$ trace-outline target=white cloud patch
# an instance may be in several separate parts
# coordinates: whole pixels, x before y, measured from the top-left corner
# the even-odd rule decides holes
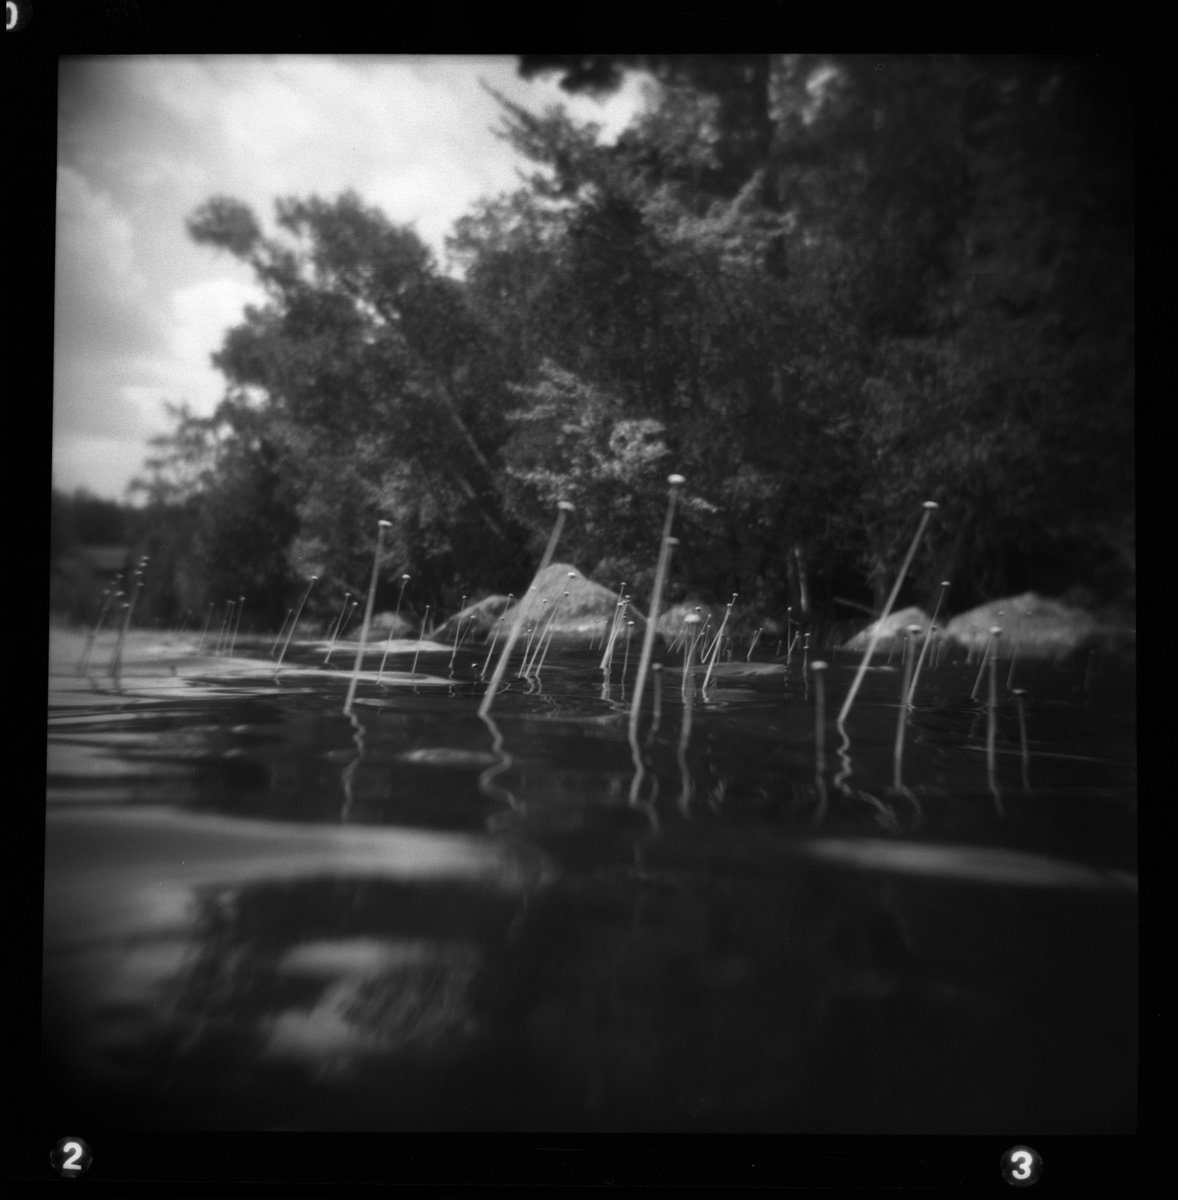
[[[55,335],[54,452],[58,486],[86,485],[116,497],[141,466],[148,436],[167,426],[162,401],[187,401],[196,412],[210,413],[224,391],[224,379],[209,363],[227,328],[241,320],[244,304],[263,300],[246,266],[188,237],[184,220],[212,194],[230,195],[253,207],[266,230],[273,230],[274,199],[287,196],[331,198],[352,189],[396,223],[411,224],[445,263],[444,237],[479,198],[519,187],[516,166],[525,166],[494,133],[502,112],[481,81],[533,111],[561,102],[579,118],[601,123],[608,138],[617,134],[640,104],[641,81],[635,78],[605,104],[562,93],[553,78],[524,81],[518,77],[515,58],[277,56],[107,57],[66,62],[60,93]]]
[[[212,366],[211,356],[220,349],[227,329],[242,322],[246,305],[262,305],[266,299],[259,287],[231,278],[216,278],[194,284],[175,293],[172,299],[172,352],[168,374],[173,381],[185,380],[186,384],[179,389],[198,412],[210,413],[224,390],[224,377]]]
[[[153,309],[143,304],[148,288],[147,281],[136,261],[134,224],[111,196],[95,188],[77,171],[63,165],[58,171],[55,273],[55,340],[59,351],[67,353],[126,352],[141,348],[160,332]]]
[[[70,434],[54,440],[52,460],[52,483],[55,488],[68,492],[84,488],[98,495],[123,500],[128,483],[133,477],[143,474],[144,445],[138,441],[132,441],[116,436],[109,437]]]

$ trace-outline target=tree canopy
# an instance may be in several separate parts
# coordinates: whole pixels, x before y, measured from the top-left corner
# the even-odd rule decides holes
[[[560,107],[540,114],[502,99],[502,135],[532,166],[515,192],[485,199],[453,227],[445,272],[416,234],[354,195],[278,199],[271,231],[240,201],[213,196],[189,218],[189,236],[250,266],[267,297],[230,330],[216,359],[227,389],[217,414],[202,421],[180,407],[144,482],[161,523],[184,517],[192,568],[174,603],[195,608],[196,578],[229,595],[249,588],[263,609],[279,613],[310,572],[357,593],[365,580],[377,517],[391,520],[383,591],[411,572],[417,605],[453,606],[461,593],[517,589],[562,497],[578,505],[562,553],[611,586],[650,577],[668,472],[687,476],[675,572],[677,593],[718,600],[735,591],[762,609],[826,609],[839,597],[878,604],[927,498],[942,505],[911,578],[916,601],[949,577],[959,602],[1032,587],[1051,592],[1084,582],[1099,599],[1133,599],[1134,245],[1130,67],[1114,60],[1003,56],[747,55],[743,56],[521,56],[521,74],[557,71],[566,90],[609,90],[628,69],[648,72],[648,103],[613,143]]]

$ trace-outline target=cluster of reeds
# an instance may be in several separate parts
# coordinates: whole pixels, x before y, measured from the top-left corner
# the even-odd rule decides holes
[[[516,614],[491,680],[483,697],[478,712],[481,717],[486,717],[502,682],[512,650],[519,637],[522,626],[525,606],[521,604],[517,607]],[[572,503],[566,500],[558,502],[556,520],[535,576],[538,576],[550,565],[567,516],[575,509]]]

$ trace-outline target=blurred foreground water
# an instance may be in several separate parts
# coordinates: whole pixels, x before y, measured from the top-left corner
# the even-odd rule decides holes
[[[348,670],[322,670],[322,647],[294,647],[277,679],[266,646],[237,646],[234,658],[195,655],[193,637],[132,635],[116,686],[105,641],[79,674],[83,638],[53,630],[50,653],[44,969],[45,1108],[56,1122],[131,1129],[656,1130],[865,1133],[1132,1133],[1136,1125],[1138,972],[1135,678],[1129,670],[1092,658],[1018,665],[1021,702],[1002,686],[989,759],[987,706],[971,699],[979,667],[960,658],[926,668],[906,732],[899,780],[894,762],[901,670],[880,654],[840,735],[833,722],[859,657],[826,654],[824,762],[816,762],[814,673],[800,660],[726,663],[704,702],[696,695],[684,745],[680,659],[667,658],[653,729],[649,691],[636,754],[626,732],[636,655],[605,684],[595,652],[552,649],[539,683],[516,680],[480,721],[482,646],[426,651],[410,676],[411,644],[398,644],[378,685],[373,654],[351,718],[342,715]]]

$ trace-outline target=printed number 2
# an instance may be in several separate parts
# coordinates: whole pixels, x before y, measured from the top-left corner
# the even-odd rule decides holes
[[[55,1145],[52,1157],[52,1164],[60,1176],[67,1178],[77,1178],[86,1172],[92,1164],[92,1155],[89,1147],[83,1139],[74,1137],[66,1137],[59,1140]]]

